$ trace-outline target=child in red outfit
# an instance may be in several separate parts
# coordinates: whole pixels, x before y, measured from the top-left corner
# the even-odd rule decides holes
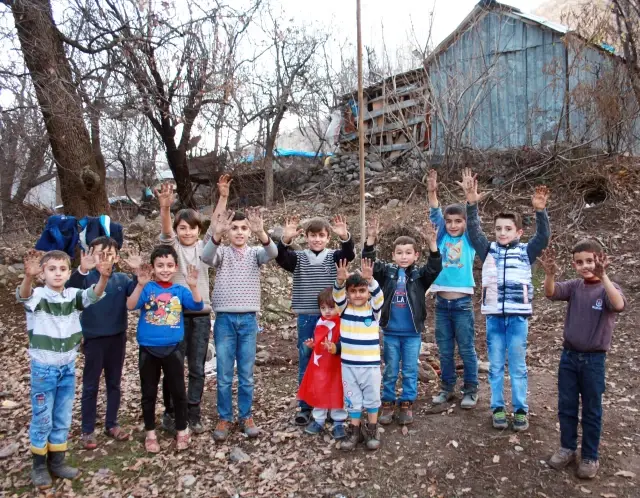
[[[324,428],[326,419],[329,412],[334,424],[332,434],[337,441],[346,437],[344,423],[347,417],[347,413],[344,409],[344,402],[342,384],[340,352],[340,317],[332,295],[332,288],[327,288],[318,297],[321,316],[316,325],[313,339],[305,340],[305,345],[313,350],[310,360],[299,389],[298,399],[303,401],[314,407],[312,413],[313,420],[306,426],[305,432],[312,435],[318,435]]]

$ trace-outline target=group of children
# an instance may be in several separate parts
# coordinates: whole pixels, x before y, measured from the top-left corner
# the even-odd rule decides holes
[[[168,184],[158,193],[162,226],[160,241],[146,264],[134,250],[122,261],[135,276],[112,271],[119,261],[118,244],[107,237],[96,238],[73,275],[65,252],[29,253],[25,259],[25,277],[16,295],[26,308],[31,362],[32,420],[30,430],[33,484],[43,489],[51,485],[51,475],[73,479],[79,471],[64,463],[75,386],[74,361],[83,335],[85,360],[82,400],[82,443],[86,449],[96,448],[95,426],[98,383],[103,370],[107,391],[105,435],[121,441],[131,436],[116,423],[126,342],[127,310],[140,310],[137,334],[146,451],[161,451],[156,434],[155,406],[161,373],[165,411],[161,425],[176,435],[176,449],[188,448],[191,433],[204,433],[200,407],[204,386],[204,366],[209,340],[211,311],[215,311],[214,340],[217,353],[217,424],[213,432],[214,441],[226,441],[233,426],[232,387],[235,366],[238,372],[238,428],[252,439],[261,433],[252,418],[253,380],[260,305],[260,267],[273,259],[293,276],[292,309],[297,314],[299,407],[294,420],[310,434],[322,433],[329,416],[333,422],[332,434],[342,450],[352,450],[363,441],[369,451],[380,447],[380,424],[411,424],[416,396],[420,347],[426,319],[426,292],[435,293],[435,335],[441,362],[440,392],[431,400],[438,405],[456,397],[455,344],[464,365],[461,407],[468,410],[478,403],[478,365],[475,347],[473,262],[477,254],[482,262],[481,310],[486,320],[493,427],[503,429],[509,426],[503,389],[507,356],[512,392],[513,430],[528,429],[526,346],[533,291],[531,267],[539,257],[545,272],[544,292],[549,299],[569,301],[559,373],[559,412],[562,445],[549,462],[557,469],[572,463],[576,456],[579,396],[583,404],[583,438],[579,477],[594,477],[597,471],[604,385],[604,364],[614,325],[614,313],[624,310],[625,297],[606,275],[607,259],[597,241],[582,241],[573,249],[573,263],[581,279],[555,283],[555,253],[546,249],[550,235],[546,187],[537,187],[531,201],[536,213],[536,234],[526,243],[519,242],[523,232],[521,216],[512,212],[499,213],[494,218],[495,241],[491,242],[481,229],[478,213],[479,192],[477,178],[466,168],[460,183],[468,204],[440,207],[437,196],[437,176],[434,170],[428,176],[429,219],[423,233],[429,252],[426,264],[420,266],[420,246],[408,235],[395,239],[391,263],[375,257],[380,222],[374,217],[368,225],[360,270],[349,274],[348,265],[355,257],[354,246],[344,218],[338,215],[330,222],[316,217],[300,229],[298,217],[287,218],[280,241],[276,245],[265,231],[261,211],[253,208],[244,213],[226,211],[230,179],[224,175],[217,184],[220,195],[209,228],[201,239],[202,223],[196,210],[180,210],[171,221],[170,208],[176,198]],[[295,238],[304,233],[309,248],[298,252],[290,247]],[[340,250],[327,249],[332,232],[340,238]],[[208,267],[217,268],[210,300]],[[184,385],[184,356],[188,358],[188,388]],[[35,277],[44,278],[44,287],[31,289]],[[252,234],[260,240],[262,246],[247,245]],[[396,382],[402,373],[401,394],[396,395]],[[381,373],[381,345],[385,364]]]

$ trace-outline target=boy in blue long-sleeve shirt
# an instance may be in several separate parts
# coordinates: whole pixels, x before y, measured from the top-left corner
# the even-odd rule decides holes
[[[80,318],[83,336],[83,348],[85,359],[83,373],[82,398],[81,404],[82,442],[85,449],[94,449],[98,446],[94,433],[96,421],[96,407],[100,380],[103,370],[104,374],[107,397],[105,432],[108,436],[121,441],[129,438],[129,434],[118,425],[118,413],[120,405],[121,393],[120,387],[126,347],[127,313],[126,301],[135,288],[136,281],[125,273],[113,272],[108,280],[104,298],[93,306],[84,310]],[[80,267],[74,272],[68,282],[67,287],[87,289],[96,284],[101,277],[95,266],[103,254],[116,264],[119,260],[118,243],[113,238],[102,236],[91,241],[88,252],[82,254]],[[140,264],[140,257],[133,253],[125,262],[134,271]]]

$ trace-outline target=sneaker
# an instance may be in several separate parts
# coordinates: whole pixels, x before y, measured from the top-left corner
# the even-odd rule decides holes
[[[250,438],[257,438],[260,433],[260,429],[256,425],[252,417],[248,418],[240,421],[239,423],[241,431]]]
[[[381,412],[379,417],[378,422],[383,425],[388,425],[392,423],[394,418],[395,412],[395,403],[386,401],[382,403]]]
[[[189,430],[195,434],[200,434],[205,433],[206,429],[199,419],[195,420],[193,420],[189,421]]]
[[[323,431],[324,427],[314,420],[313,420],[305,427],[304,432],[311,435],[317,435],[321,433]]]
[[[163,415],[162,420],[161,427],[170,434],[175,435],[176,433],[175,419],[173,415],[166,412]]]
[[[400,407],[398,415],[398,425],[407,425],[412,424],[414,420],[412,413],[412,403],[408,401],[400,402]]]
[[[361,427],[362,427],[362,436],[365,442],[367,450],[373,451],[377,450],[380,446],[380,436],[377,429],[377,424],[363,423]]]
[[[579,464],[577,472],[577,476],[582,479],[592,479],[596,476],[599,469],[599,460],[582,459]]]
[[[355,426],[351,425],[348,436],[340,442],[340,450],[345,451],[350,451],[354,450],[357,446],[363,439],[361,430],[360,426]]]
[[[465,388],[463,390],[463,397],[460,406],[463,409],[473,409],[477,405],[478,397],[477,386],[473,385],[465,385]]]
[[[94,433],[88,434],[83,433],[81,437],[82,444],[85,450],[93,450],[97,448],[97,441],[96,437]]]
[[[443,404],[454,399],[455,395],[453,391],[451,391],[441,390],[439,394],[433,397],[432,398],[432,402],[434,405],[438,405]]]
[[[527,430],[529,427],[528,417],[526,412],[520,408],[514,415],[513,424],[513,430],[517,432]]]
[[[332,435],[333,437],[336,441],[343,440],[347,437],[344,423],[334,423],[332,431]]]
[[[216,426],[212,436],[215,442],[224,442],[228,438],[230,430],[232,424],[228,421],[220,420]]]
[[[562,469],[566,467],[575,460],[576,456],[576,452],[572,450],[560,447],[552,456],[548,463],[553,468],[557,470]]]
[[[507,429],[509,424],[507,420],[506,413],[503,407],[498,407],[493,411],[492,420],[492,424],[493,428],[498,429]]]

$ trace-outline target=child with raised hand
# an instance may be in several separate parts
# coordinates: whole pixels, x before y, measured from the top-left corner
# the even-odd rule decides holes
[[[64,288],[71,274],[69,255],[62,251],[51,251],[44,254],[38,251],[29,251],[24,258],[24,278],[16,293],[17,300],[24,305],[29,336],[29,355],[31,359],[31,393],[32,417],[29,432],[33,462],[31,476],[34,485],[41,490],[52,486],[51,474],[62,479],[75,479],[79,473],[78,469],[68,466],[65,462],[68,435],[72,419],[73,400],[75,393],[75,361],[82,337],[80,312],[102,298],[112,271],[113,262],[108,255],[102,254],[95,266],[100,276],[97,283],[86,289]],[[45,286],[32,289],[33,280],[42,274]]]
[[[229,175],[222,175],[218,181],[219,198],[216,207],[211,216],[211,225],[201,241],[200,236],[203,227],[200,214],[192,209],[183,209],[177,212],[172,223],[170,209],[175,200],[172,184],[167,183],[163,184],[160,192],[155,192],[160,205],[160,214],[162,229],[159,239],[160,243],[172,246],[178,254],[178,268],[173,277],[174,283],[186,286],[187,268],[192,265],[198,267],[198,287],[205,305],[201,311],[186,310],[184,316],[184,334],[183,353],[188,359],[188,410],[189,426],[194,433],[199,434],[206,431],[201,419],[201,410],[200,405],[204,390],[205,376],[204,372],[211,327],[211,307],[209,289],[209,268],[201,259],[204,246],[211,237],[217,216],[225,211],[228,200],[230,186],[232,181]],[[163,428],[171,433],[175,432],[175,423],[172,404],[167,381],[163,378],[163,396],[165,404],[165,412],[162,422]]]
[[[351,261],[355,258],[354,245],[347,227],[346,219],[339,215],[334,217],[331,223],[323,218],[314,218],[308,221],[303,228],[299,228],[300,219],[297,215],[286,219],[283,234],[278,246],[278,254],[276,261],[282,268],[293,274],[292,309],[297,316],[298,378],[298,386],[301,383],[311,355],[311,349],[305,346],[305,342],[313,336],[316,323],[321,316],[316,297],[326,288],[333,286],[336,276],[336,264],[341,260]],[[310,423],[312,407],[300,399],[299,410],[294,417],[297,426],[306,426]],[[295,238],[304,233],[309,247],[302,251],[294,251],[289,247]],[[341,242],[341,248],[337,250],[326,249],[332,233],[336,234]]]
[[[344,409],[344,401],[341,370],[340,349],[340,317],[332,294],[334,289],[326,288],[318,297],[321,316],[316,325],[313,338],[305,341],[305,345],[313,350],[312,359],[307,368],[298,392],[298,399],[302,400],[314,407],[312,413],[313,420],[305,428],[306,434],[315,435],[321,433],[324,428],[327,417],[330,413],[333,424],[332,435],[337,441],[346,438],[344,423],[347,417],[347,413]]]
[[[572,251],[572,264],[580,278],[561,282],[554,281],[557,270],[555,251],[547,249],[539,259],[545,271],[544,290],[547,298],[554,301],[568,301],[563,337],[563,346],[558,373],[558,415],[560,426],[560,446],[548,463],[555,469],[565,468],[576,459],[580,399],[582,403],[582,432],[581,459],[577,471],[578,478],[593,479],[599,470],[599,447],[602,424],[602,398],[605,388],[605,371],[606,353],[610,348],[616,314],[625,310],[626,300],[619,286],[611,281],[606,272],[609,263],[602,246],[592,238],[577,242]]]
[[[172,278],[178,270],[178,256],[173,246],[161,245],[155,248],[150,257],[151,265],[147,264],[141,265],[137,272],[138,282],[134,291],[127,300],[128,310],[140,310],[137,332],[137,339],[139,346],[139,367],[141,384],[143,417],[146,432],[145,449],[151,453],[158,453],[160,448],[155,431],[155,407],[159,380],[162,372],[167,383],[175,409],[176,450],[185,450],[190,442],[187,414],[187,399],[184,381],[184,356],[179,346],[184,336],[184,323],[183,310],[200,311],[204,306],[198,283],[198,267],[189,265],[186,270],[186,287],[172,282]]]
[[[415,239],[405,236],[398,237],[394,243],[391,263],[376,259],[373,269],[373,276],[383,290],[384,300],[379,322],[383,332],[384,346],[383,350],[385,366],[383,374],[382,409],[379,420],[384,425],[392,423],[395,418],[400,425],[412,424],[414,419],[412,408],[417,396],[418,374],[418,365],[421,343],[421,338],[427,313],[425,299],[425,294],[441,270],[441,259],[436,242],[436,232],[431,223],[427,223],[424,235],[429,247],[429,256],[425,265],[419,265],[420,249]],[[379,219],[375,217],[368,223],[366,244],[363,250],[363,258],[375,259],[375,244],[379,234]],[[396,385],[400,371],[402,371],[402,391],[399,397],[396,396]]]
[[[465,205],[452,204],[442,209],[437,197],[437,172],[430,169],[427,181],[430,220],[437,226],[437,243],[442,259],[442,270],[429,290],[436,294],[435,307],[435,336],[440,358],[441,374],[440,392],[431,400],[435,404],[441,404],[454,399],[457,378],[454,357],[456,344],[463,363],[463,397],[459,406],[464,409],[470,409],[476,406],[478,399],[478,363],[475,345],[474,311],[472,298],[474,291],[473,262],[476,254],[466,230],[467,218]]]
[[[259,436],[259,429],[252,418],[252,408],[254,388],[253,374],[255,362],[258,327],[257,315],[261,305],[260,267],[277,256],[277,247],[264,230],[263,216],[259,208],[247,209],[247,214],[240,212],[222,213],[217,217],[214,234],[203,250],[202,258],[204,262],[216,268],[216,277],[212,297],[212,305],[217,317],[214,326],[214,338],[217,357],[217,406],[219,421],[213,433],[214,440],[220,442],[227,440],[233,421],[232,390],[234,363],[237,363],[238,381],[238,407],[240,428],[250,439]],[[247,242],[252,232],[259,240],[262,246],[248,246]],[[225,234],[230,242],[229,246],[220,245]]]
[[[380,365],[380,329],[378,324],[384,301],[384,295],[374,276],[374,262],[363,258],[360,272],[350,274],[347,269],[348,263],[345,259],[336,264],[337,274],[333,290],[333,297],[341,316],[340,333],[342,375],[345,406],[351,420],[351,426],[348,437],[341,443],[340,450],[351,451],[363,440],[368,450],[377,450],[380,445],[380,432],[377,427],[380,393],[381,376]],[[367,422],[361,425],[361,413],[364,407],[367,413]]]
[[[483,197],[478,191],[477,175],[473,174],[467,167],[463,172],[462,182],[457,182],[464,190],[467,201],[467,231],[472,245],[483,263],[482,274],[482,294],[481,311],[486,317],[487,343],[489,362],[489,379],[491,391],[492,426],[497,429],[504,429],[508,427],[503,394],[505,362],[508,354],[512,394],[512,405],[514,412],[513,431],[523,431],[529,427],[527,397],[528,384],[526,358],[528,319],[532,312],[533,287],[531,267],[548,244],[550,235],[549,219],[545,209],[550,191],[544,186],[537,187],[532,197],[532,205],[536,212],[536,234],[526,243],[519,242],[523,232],[521,217],[516,212],[500,212],[494,218],[495,242],[490,242],[482,230],[478,214],[478,203]]]
[[[82,443],[85,449],[93,450],[98,446],[95,434],[97,396],[99,391],[100,379],[104,371],[107,400],[105,426],[104,431],[107,436],[119,441],[129,440],[130,434],[119,426],[118,421],[121,393],[120,388],[126,349],[128,323],[126,302],[136,286],[135,279],[124,273],[113,271],[107,284],[104,299],[83,311],[80,317],[83,337],[83,352],[85,359],[82,382],[81,420],[82,432]],[[101,276],[96,267],[103,254],[112,261],[114,265],[120,262],[118,243],[112,238],[102,236],[91,241],[88,252],[82,252],[80,267],[72,274],[66,286],[86,289],[97,283]],[[128,257],[121,261],[134,272],[141,264],[141,259],[137,251],[131,248]]]

